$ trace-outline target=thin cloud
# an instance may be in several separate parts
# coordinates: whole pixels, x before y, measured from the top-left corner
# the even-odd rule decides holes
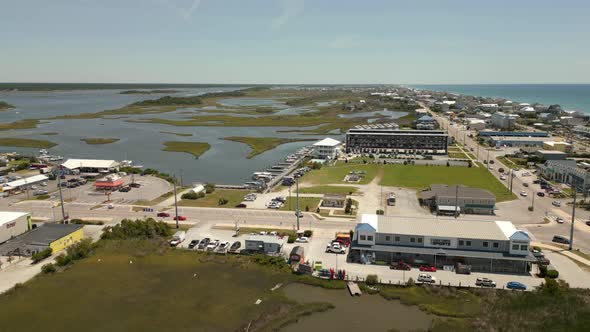
[[[282,7],[282,11],[280,15],[273,18],[271,24],[273,28],[279,28],[286,24],[288,21],[302,13],[304,9],[304,0],[282,0],[281,3]]]
[[[197,10],[201,3],[201,0],[189,0],[185,1],[171,0],[158,0],[156,1],[175,11],[181,17],[186,20],[190,19],[194,12]]]
[[[339,36],[332,40],[328,42],[328,47],[336,49],[347,49],[356,48],[360,46],[361,44],[359,40],[354,36]]]

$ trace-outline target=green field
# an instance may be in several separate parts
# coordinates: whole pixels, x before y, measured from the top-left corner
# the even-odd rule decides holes
[[[4,130],[23,129],[29,129],[36,128],[39,123],[40,125],[40,121],[36,119],[23,119],[25,120],[21,120],[9,123],[0,123],[0,130]]]
[[[294,142],[306,141],[310,141],[310,139],[292,139],[288,138],[266,137],[239,137],[234,136],[230,137],[225,137],[222,139],[236,142],[243,143],[249,146],[251,149],[250,153],[246,157],[248,160],[266,151],[273,149],[278,146],[284,144]]]
[[[317,186],[302,188],[300,186],[299,193],[320,194],[328,194],[326,193],[335,194],[345,194],[356,193],[358,189],[357,187],[349,186],[332,186],[327,185],[323,186]],[[292,188],[292,192],[294,192],[294,188]]]
[[[53,147],[58,144],[45,140],[30,139],[18,138],[0,138],[0,146],[18,147],[33,148],[45,148],[45,149]]]
[[[177,205],[181,206],[204,207],[213,207],[234,208],[238,204],[242,202],[245,195],[252,192],[247,190],[219,189],[217,189],[212,193],[208,194],[207,193],[205,197],[194,200],[184,199],[179,201]],[[228,200],[228,203],[223,205],[218,205],[219,199],[224,198]]]
[[[459,184],[488,190],[495,195],[498,202],[515,199],[516,197],[502,184],[484,167],[457,167],[435,166],[403,165],[384,165],[384,173],[380,184],[386,186],[393,186],[420,189],[424,189],[428,187],[432,184],[446,184],[450,185]]]
[[[99,145],[110,144],[118,141],[121,139],[115,138],[82,138],[81,140],[90,145]]]
[[[197,158],[210,149],[210,144],[206,143],[196,142],[170,141],[168,141],[163,143],[165,147],[161,150],[165,151],[178,152],[183,152],[191,154]]]
[[[339,163],[335,166],[324,166],[319,170],[313,170],[308,173],[302,178],[305,183],[315,184],[320,185],[324,184],[347,183],[343,180],[347,174],[352,171],[362,171],[366,172],[360,182],[353,184],[367,184],[376,176],[377,172],[381,167],[383,165],[375,164]]]
[[[316,197],[299,197],[299,207],[300,211],[305,212],[307,206],[310,212],[315,212],[322,198]],[[296,197],[294,194],[290,197],[286,197],[286,201],[280,210],[289,211],[296,211]]]

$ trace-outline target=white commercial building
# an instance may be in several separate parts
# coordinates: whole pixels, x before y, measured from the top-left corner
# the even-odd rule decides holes
[[[25,187],[33,185],[38,183],[43,182],[48,180],[48,177],[44,175],[35,175],[33,176],[13,181],[6,183],[2,186],[2,191],[8,191]]]
[[[322,140],[317,142],[313,145],[314,147],[314,154],[316,158],[325,159],[329,159],[331,160],[336,158],[338,154],[338,149],[342,143],[339,141],[328,137]]]
[[[85,159],[69,159],[60,166],[70,171],[77,170],[84,173],[109,173],[115,171],[119,167],[120,163],[114,160]]]
[[[0,243],[6,242],[8,240],[24,233],[31,228],[31,217],[30,213],[22,212],[6,212],[2,211],[0,214]]]
[[[491,117],[491,123],[493,127],[501,129],[506,129],[514,127],[516,120],[519,116],[515,114],[508,114],[500,112],[496,112],[498,113],[494,113]]]

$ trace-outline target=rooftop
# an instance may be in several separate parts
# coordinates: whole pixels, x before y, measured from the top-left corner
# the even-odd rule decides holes
[[[0,227],[17,219],[21,217],[29,214],[30,213],[24,212],[16,212],[0,211]]]
[[[60,166],[70,169],[83,168],[111,168],[116,167],[120,164],[114,160],[90,159],[69,159]]]
[[[9,182],[4,185],[4,187],[9,187],[14,188],[22,186],[29,184],[33,184],[44,181],[48,180],[48,177],[44,175],[38,174],[40,175],[36,175],[29,177]]]
[[[339,141],[328,137],[315,143],[314,142],[314,146],[337,146],[341,144],[343,144]]]
[[[264,235],[251,235],[245,240],[250,241],[258,241],[268,243],[275,243],[281,245],[283,244],[283,241],[274,236]]]
[[[508,241],[513,234],[518,231],[510,221],[490,221],[428,217],[424,218],[420,217],[382,216],[371,214],[363,214],[358,222],[370,225],[379,233],[429,236],[455,238],[463,238]]]
[[[26,254],[30,254],[40,248],[47,247],[53,242],[74,232],[82,228],[85,225],[73,224],[45,224],[41,226],[23,234],[0,245],[0,255]]]

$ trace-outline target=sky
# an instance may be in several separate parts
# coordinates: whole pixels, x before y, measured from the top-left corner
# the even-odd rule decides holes
[[[0,0],[0,82],[54,82],[292,84],[466,84],[489,83],[590,83],[590,0],[497,0],[493,1],[453,0],[314,0]]]

